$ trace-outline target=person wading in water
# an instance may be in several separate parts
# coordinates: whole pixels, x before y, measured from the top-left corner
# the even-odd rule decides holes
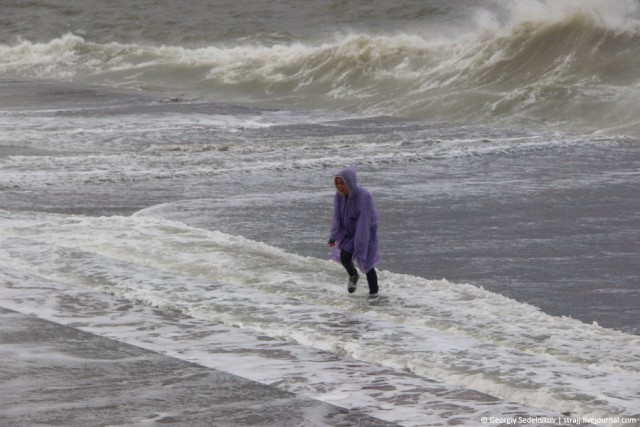
[[[376,271],[374,267],[380,260],[377,233],[379,215],[370,192],[364,188],[357,185],[356,170],[355,165],[344,169],[334,176],[336,191],[334,198],[333,218],[330,237],[328,243],[332,248],[331,259],[341,263],[349,275],[348,288],[349,293],[355,292],[359,276],[354,261],[362,273],[366,274],[369,290],[369,297],[376,297],[378,293],[378,280]]]

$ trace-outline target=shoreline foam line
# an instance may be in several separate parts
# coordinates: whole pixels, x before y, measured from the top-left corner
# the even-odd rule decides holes
[[[4,307],[25,314],[155,352],[210,368],[216,369],[294,393],[378,418],[408,426],[445,424],[452,419],[467,425],[476,424],[482,417],[559,416],[550,412],[503,401],[476,391],[461,389],[425,379],[405,372],[390,369],[289,342],[278,340],[225,325],[211,323],[176,312],[163,310],[133,301],[84,289],[75,288],[33,276],[0,271],[5,286],[0,289]]]
[[[150,423],[190,425],[251,425],[256,426],[345,425],[396,426],[355,410],[348,410],[188,361],[35,316],[0,307],[0,353],[7,368],[2,370],[4,392],[0,395],[0,422],[12,425],[91,425],[97,422],[103,425],[141,425]]]
[[[217,232],[209,232],[172,221],[143,218],[110,217],[106,218],[63,217],[63,221],[17,227],[7,231],[16,237],[4,239],[1,252],[7,251],[4,258],[23,271],[74,287],[97,290],[166,309],[173,309],[209,322],[241,327],[248,332],[299,343],[397,370],[404,370],[429,378],[529,405],[588,416],[631,415],[630,399],[634,392],[633,379],[639,375],[634,361],[632,341],[639,338],[568,319],[549,316],[532,307],[472,286],[432,281],[385,272],[386,278],[403,282],[392,289],[388,300],[376,305],[362,305],[358,299],[345,298],[343,286],[329,286],[335,275],[330,262],[296,256],[261,243]],[[595,394],[594,387],[607,395]]]

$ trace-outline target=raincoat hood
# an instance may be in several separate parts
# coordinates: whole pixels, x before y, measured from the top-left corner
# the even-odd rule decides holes
[[[342,170],[336,174],[334,178],[338,177],[342,178],[348,187],[351,195],[356,195],[358,191],[357,183],[356,170],[357,169],[355,165],[352,165]]]

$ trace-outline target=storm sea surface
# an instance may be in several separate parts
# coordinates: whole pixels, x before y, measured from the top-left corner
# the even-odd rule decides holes
[[[501,424],[520,416],[566,417],[565,423],[624,425],[619,419],[640,419],[640,6],[632,0],[449,0],[185,1],[9,0],[0,2],[0,307],[52,321],[407,426]],[[380,298],[369,301],[365,282],[354,295],[346,292],[347,277],[341,266],[328,260],[327,240],[331,221],[334,173],[357,163],[359,184],[370,190],[380,212]],[[521,425],[551,425],[526,418]],[[166,409],[179,419],[180,407]]]

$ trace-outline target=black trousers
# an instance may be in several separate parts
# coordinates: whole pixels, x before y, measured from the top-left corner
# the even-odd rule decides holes
[[[353,262],[353,254],[345,250],[341,249],[340,256],[341,262],[343,266],[351,277],[358,273]],[[366,274],[368,284],[369,288],[369,293],[373,294],[378,293],[378,283],[377,274],[374,268],[371,268]]]

